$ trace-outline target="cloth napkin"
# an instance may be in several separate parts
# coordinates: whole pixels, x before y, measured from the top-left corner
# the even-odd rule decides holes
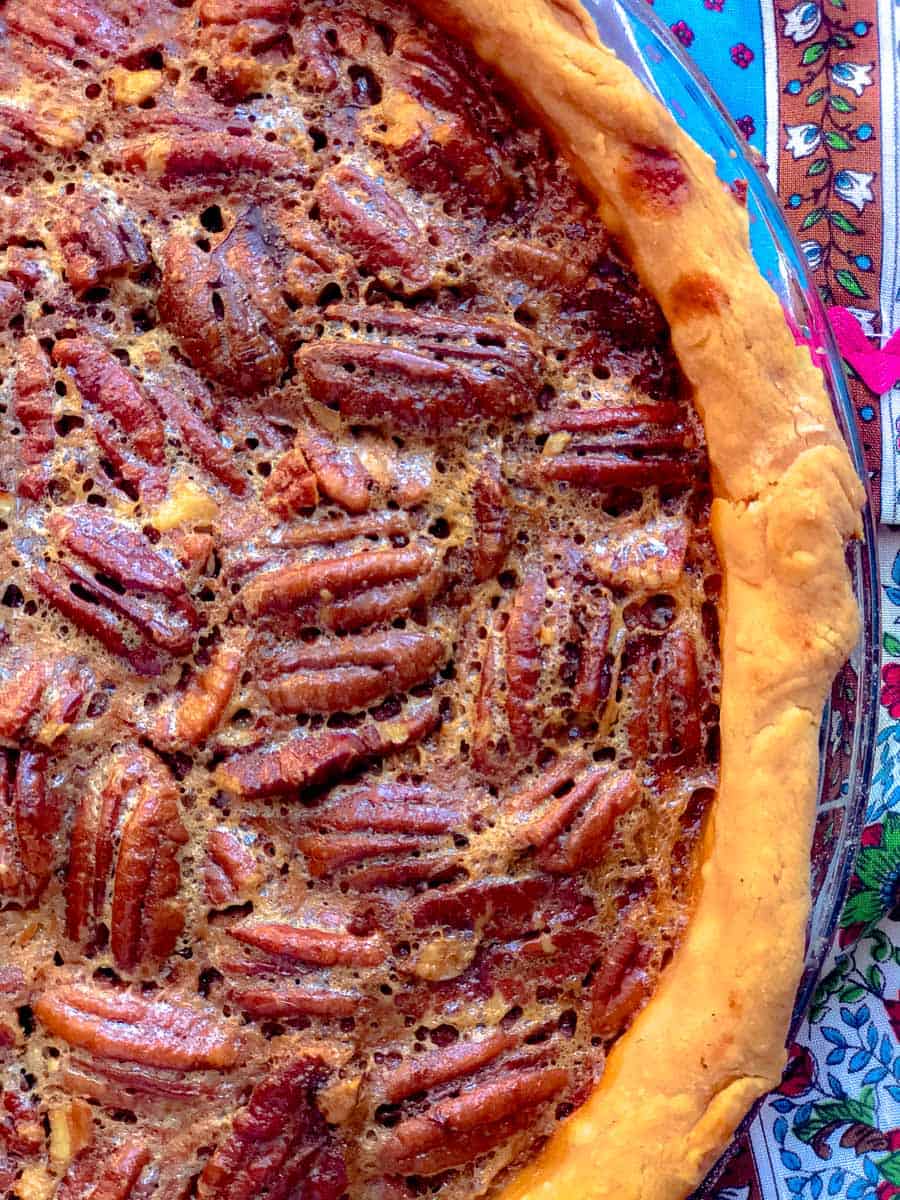
[[[848,370],[852,400],[876,509],[884,632],[881,656],[882,687],[875,771],[861,847],[836,943],[791,1053],[784,1080],[737,1142],[726,1167],[700,1194],[720,1200],[787,1200],[792,1197],[886,1200],[900,1195],[900,444],[900,336],[894,336],[900,326],[900,0],[655,0],[654,9],[705,73],[747,139],[763,157],[832,320]],[[840,714],[835,714],[830,737],[842,737]]]

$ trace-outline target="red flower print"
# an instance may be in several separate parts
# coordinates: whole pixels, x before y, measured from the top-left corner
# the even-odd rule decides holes
[[[795,1097],[803,1093],[809,1088],[812,1081],[814,1064],[809,1050],[794,1042],[790,1048],[788,1062],[779,1091],[786,1096]]]
[[[692,29],[688,26],[684,20],[679,20],[671,26],[672,31],[678,39],[685,47],[689,47],[692,43],[695,35]]]
[[[746,138],[750,138],[756,131],[755,123],[750,115],[745,115],[737,119],[736,124]]]
[[[738,43],[730,48],[730,55],[733,62],[742,69],[746,69],[754,59],[754,53],[745,43]]]
[[[884,1001],[885,1008],[895,1039],[900,1038],[900,1000]],[[896,1131],[898,1139],[898,1144],[900,1144],[900,1131]]]
[[[721,12],[724,7],[725,0],[704,0],[704,4],[707,9],[714,11]]]
[[[893,1200],[900,1195],[900,1188],[886,1180],[879,1184],[876,1190],[876,1194],[879,1200]],[[894,1151],[900,1147],[900,1130],[895,1129],[887,1132],[888,1144],[888,1149]]]
[[[900,719],[900,664],[892,663],[885,666],[882,671],[883,686],[880,698],[881,704],[888,708],[890,716],[894,719]]]
[[[867,848],[874,847],[878,847],[882,844],[884,828],[883,823],[877,823],[866,826],[862,833],[860,841],[861,846]]]

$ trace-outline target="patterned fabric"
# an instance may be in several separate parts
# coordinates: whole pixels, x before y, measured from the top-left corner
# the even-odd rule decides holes
[[[881,702],[875,776],[860,852],[836,945],[792,1051],[784,1079],[738,1143],[723,1174],[703,1194],[721,1200],[781,1200],[792,1197],[882,1200],[900,1196],[900,528],[900,455],[900,384],[879,397],[849,368],[851,393],[876,505],[880,507],[879,552],[884,620]],[[900,5],[886,0],[654,0],[657,13],[702,68],[749,141],[763,157],[827,306],[849,307],[876,348],[900,327],[900,94]],[[833,741],[842,737],[838,713],[831,729]]]

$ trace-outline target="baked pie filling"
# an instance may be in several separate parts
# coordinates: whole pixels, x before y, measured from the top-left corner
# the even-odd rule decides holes
[[[608,1049],[653,991],[690,914],[698,836],[718,779],[718,566],[708,527],[710,493],[703,433],[670,345],[666,322],[551,143],[470,53],[400,4],[281,0],[9,0],[0,10],[0,452],[2,591],[0,614],[0,1191],[19,1200],[254,1200],[465,1198],[497,1188],[594,1089]]]

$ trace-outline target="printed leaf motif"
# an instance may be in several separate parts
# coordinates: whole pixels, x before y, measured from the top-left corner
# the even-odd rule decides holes
[[[828,145],[833,149],[841,151],[848,151],[852,149],[850,141],[843,135],[833,131],[828,131],[825,135],[825,139]]]
[[[869,823],[879,820],[886,812],[900,801],[900,724],[895,723],[882,730],[875,739],[878,749],[877,766],[873,776],[866,819]]]
[[[855,106],[851,104],[843,97],[839,95],[834,95],[830,97],[830,105],[837,111],[843,113],[850,113],[855,111]]]
[[[807,98],[806,102],[807,106],[813,106],[821,102],[825,94],[825,88],[817,88],[812,91]]]
[[[804,219],[801,225],[801,230],[806,230],[813,227],[825,214],[825,208],[816,208],[811,211]]]
[[[900,1186],[900,1152],[894,1152],[876,1163],[877,1168],[881,1175],[892,1184],[896,1186]]]
[[[830,211],[829,218],[832,224],[846,233],[859,235],[863,232],[841,213],[836,211]]]
[[[802,65],[810,65],[815,63],[824,55],[826,48],[826,44],[823,40],[811,44],[805,49],[801,58]]]
[[[866,298],[868,294],[863,289],[853,273],[846,269],[842,268],[835,272],[835,277],[844,289],[852,295],[859,298]]]
[[[828,1127],[846,1124],[860,1124],[874,1127],[874,1112],[871,1087],[864,1087],[858,1100],[848,1097],[838,1100],[827,1100],[814,1105],[812,1114],[807,1122],[795,1127],[795,1133],[804,1142],[811,1143],[816,1135]]]
[[[900,656],[900,640],[893,634],[886,632],[883,637],[883,647],[886,653],[895,656]]]
[[[866,973],[867,979],[874,990],[880,994],[884,991],[885,979],[883,971],[876,964],[872,964],[868,969]]]
[[[821,158],[814,161],[809,167],[807,171],[807,176],[817,176],[825,172],[828,167],[828,160],[824,158]]]

